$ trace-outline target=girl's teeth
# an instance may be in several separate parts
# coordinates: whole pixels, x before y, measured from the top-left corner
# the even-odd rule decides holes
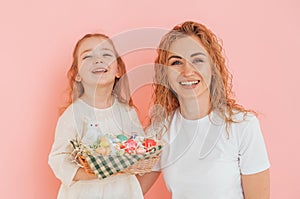
[[[96,69],[91,72],[106,72],[108,70],[104,68],[98,68],[100,69]]]
[[[186,86],[190,86],[198,83],[199,82],[197,79],[196,81],[192,81],[180,82],[180,84]]]

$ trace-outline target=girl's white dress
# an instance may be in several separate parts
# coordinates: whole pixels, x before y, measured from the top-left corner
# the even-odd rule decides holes
[[[73,182],[73,179],[79,166],[73,162],[69,153],[73,151],[73,148],[69,141],[75,138],[83,139],[86,142],[92,142],[100,136],[106,134],[106,133],[115,135],[124,133],[129,135],[134,134],[138,134],[143,135],[143,130],[136,113],[134,109],[127,106],[115,100],[113,105],[111,107],[104,109],[97,109],[87,104],[79,98],[75,102],[68,107],[58,120],[56,129],[55,138],[49,157],[49,164],[57,178],[62,182],[57,198],[62,199],[97,199],[101,198],[106,199],[120,198],[125,199],[139,199],[144,198],[138,180],[134,175],[120,174],[116,175],[100,180],[99,179]]]

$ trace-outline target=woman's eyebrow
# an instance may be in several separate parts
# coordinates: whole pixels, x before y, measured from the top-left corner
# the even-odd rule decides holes
[[[201,52],[196,52],[198,53],[194,53],[189,57],[193,57],[199,55],[207,56],[205,54]]]
[[[173,55],[169,57],[168,60],[172,59],[173,58],[182,59],[182,57],[175,55]]]

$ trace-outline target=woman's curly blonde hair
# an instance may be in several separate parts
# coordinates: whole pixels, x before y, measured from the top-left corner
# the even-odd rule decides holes
[[[235,122],[232,116],[233,116],[235,112],[243,112],[244,116],[249,112],[253,112],[253,111],[244,109],[241,105],[238,105],[233,97],[232,86],[232,76],[225,64],[225,60],[222,47],[214,33],[203,25],[196,22],[188,21],[176,26],[162,38],[157,51],[158,54],[156,59],[154,68],[155,72],[154,81],[154,104],[156,108],[153,109],[151,115],[151,123],[158,124],[165,121],[170,122],[174,112],[180,105],[175,93],[171,89],[168,79],[166,68],[167,62],[168,51],[173,42],[180,38],[191,36],[197,37],[209,55],[211,60],[212,75],[210,87],[210,95],[211,109],[224,119],[228,127],[229,123]]]

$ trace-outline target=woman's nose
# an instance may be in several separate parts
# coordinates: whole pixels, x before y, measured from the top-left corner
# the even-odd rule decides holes
[[[182,72],[184,75],[188,75],[192,74],[194,70],[194,66],[190,63],[187,61],[185,61],[182,68]]]

